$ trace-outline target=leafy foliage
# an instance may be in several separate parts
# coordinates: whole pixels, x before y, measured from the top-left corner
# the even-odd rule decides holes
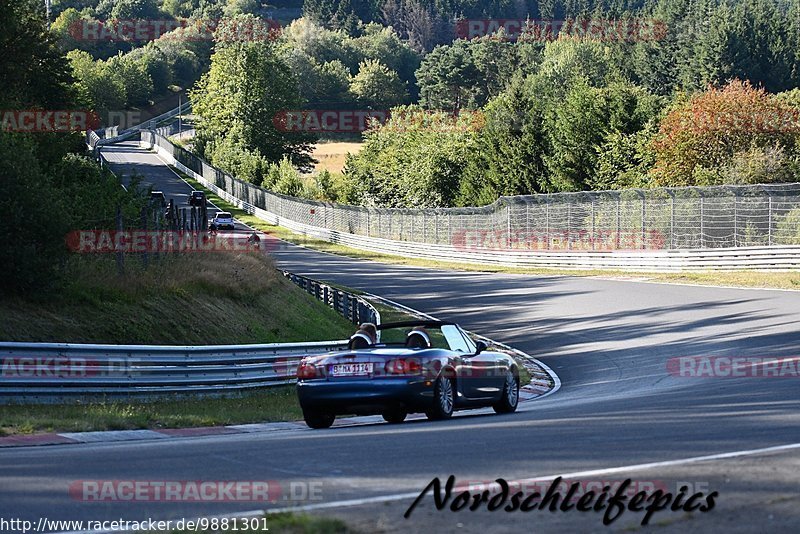
[[[198,128],[198,145],[209,160],[224,169],[256,183],[263,181],[263,171],[269,162],[277,162],[287,156],[296,166],[307,167],[311,162],[309,143],[312,139],[307,134],[280,130],[273,120],[283,111],[300,109],[301,103],[296,81],[285,62],[278,55],[274,43],[267,41],[219,41],[211,60],[211,68],[201,79],[191,94],[194,111],[203,118]],[[243,23],[250,17],[249,23],[257,24],[250,14],[231,19],[230,24]]]
[[[707,185],[726,183],[727,169],[745,154],[774,147],[779,151],[793,152],[796,148],[800,124],[798,120],[798,109],[762,89],[753,87],[749,82],[733,81],[722,89],[713,88],[677,103],[660,124],[660,129],[653,143],[656,159],[652,173],[653,183],[660,185]],[[771,182],[779,179],[787,173],[773,172],[768,175],[761,173],[748,173]],[[736,181],[750,182],[748,178],[740,178]]]

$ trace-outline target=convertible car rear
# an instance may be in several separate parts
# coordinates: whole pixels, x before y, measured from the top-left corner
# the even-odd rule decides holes
[[[424,412],[430,420],[450,418],[455,410],[492,406],[498,414],[516,411],[519,397],[519,376],[517,362],[507,354],[487,350],[485,342],[474,342],[457,324],[437,321],[415,321],[378,325],[375,338],[359,333],[352,338],[350,350],[303,358],[298,368],[297,390],[306,423],[313,428],[329,428],[337,415],[355,415],[381,414],[389,423],[400,423],[411,413]]]

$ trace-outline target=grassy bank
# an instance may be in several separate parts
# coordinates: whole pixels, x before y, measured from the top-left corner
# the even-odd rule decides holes
[[[198,182],[182,174],[185,179],[198,189],[206,190],[209,197],[220,208],[231,211],[240,220],[280,239],[321,251],[354,258],[393,264],[408,265],[436,269],[475,272],[493,272],[513,274],[555,275],[562,276],[595,277],[668,283],[676,283],[755,288],[770,288],[800,290],[800,271],[780,272],[750,271],[720,271],[673,273],[658,273],[605,270],[579,270],[532,268],[516,268],[418,259],[367,251],[336,244],[302,235],[282,227],[271,225],[226,202],[206,189]]]
[[[144,344],[214,344],[257,343],[345,339],[351,334],[352,325],[280,275],[269,258],[256,254],[219,253],[162,255],[162,261],[152,261],[145,270],[139,257],[126,256],[124,276],[118,275],[112,255],[72,256],[66,268],[68,281],[62,289],[45,294],[0,299],[0,340],[15,341]]]
[[[0,339],[8,341],[34,341],[180,345],[257,343],[345,339],[352,333],[353,325],[282,277],[269,258],[261,255],[224,253],[196,254],[164,256],[144,269],[139,257],[126,256],[124,275],[119,276],[113,256],[71,257],[67,266],[67,285],[44,295],[21,296],[0,300]],[[111,430],[208,426],[256,422],[297,420],[302,417],[293,387],[260,391],[226,399],[174,399],[148,403],[116,401],[58,405],[0,405],[0,435],[61,431]]]

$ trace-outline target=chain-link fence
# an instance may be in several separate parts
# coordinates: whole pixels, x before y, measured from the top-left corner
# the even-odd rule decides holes
[[[142,140],[162,148],[185,166],[242,201],[294,222],[335,231],[371,237],[474,249],[552,250],[563,251],[649,250],[788,245],[800,245],[800,183],[767,185],[664,188],[503,197],[491,205],[483,207],[426,209],[397,209],[361,207],[319,202],[280,195],[234,178],[152,131],[142,131]]]

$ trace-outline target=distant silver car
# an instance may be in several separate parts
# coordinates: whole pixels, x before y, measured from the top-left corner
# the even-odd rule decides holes
[[[212,224],[214,224],[217,229],[235,229],[235,224],[231,213],[227,212],[218,212],[212,220]]]

